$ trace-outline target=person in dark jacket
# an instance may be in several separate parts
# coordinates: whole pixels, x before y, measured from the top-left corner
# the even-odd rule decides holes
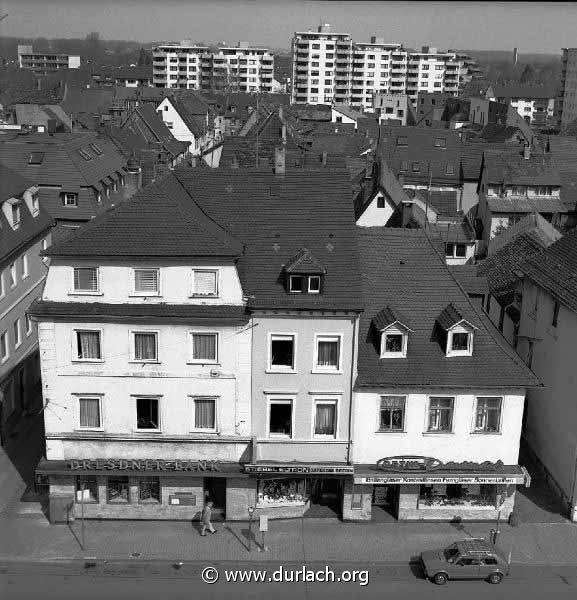
[[[210,500],[206,502],[202,512],[201,519],[201,523],[200,536],[206,536],[206,530],[208,529],[212,534],[217,533],[213,526],[211,522],[211,518],[212,512],[213,502]]]

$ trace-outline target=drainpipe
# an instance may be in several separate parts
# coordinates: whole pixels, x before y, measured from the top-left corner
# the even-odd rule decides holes
[[[351,464],[352,459],[353,431],[354,422],[353,419],[353,392],[355,376],[355,369],[357,349],[358,348],[357,335],[358,324],[361,316],[357,314],[354,318],[353,325],[353,338],[350,375],[349,398],[349,414],[348,433],[349,441],[347,449],[347,464]]]

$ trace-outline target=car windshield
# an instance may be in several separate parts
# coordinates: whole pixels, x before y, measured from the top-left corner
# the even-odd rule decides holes
[[[445,559],[448,561],[453,562],[458,553],[458,549],[457,549],[456,545],[451,545],[444,550]]]

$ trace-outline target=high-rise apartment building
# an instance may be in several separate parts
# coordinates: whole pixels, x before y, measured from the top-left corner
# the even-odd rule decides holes
[[[329,24],[319,25],[317,32],[296,32],[292,42],[293,62],[293,79],[292,102],[312,104],[345,103],[371,110],[373,93],[377,92],[407,94],[414,103],[419,92],[445,92],[456,96],[459,90],[471,77],[469,64],[472,60],[465,55],[450,51],[438,52],[436,48],[423,47],[420,53],[405,49],[400,43],[386,43],[382,38],[372,37],[370,43],[353,41],[349,33],[331,33]]]
[[[43,75],[63,69],[80,68],[80,56],[52,53],[54,52],[34,52],[32,45],[18,45],[18,60],[20,68],[32,70],[36,75]]]
[[[251,47],[242,41],[235,47],[221,47],[215,53],[205,46],[200,46],[187,41],[177,43],[166,43],[153,48],[153,86],[159,87],[193,89],[216,92],[226,90],[246,92],[272,92],[273,81],[274,57],[267,48]]]
[[[563,48],[562,62],[561,85],[559,93],[557,107],[558,125],[562,130],[570,123],[577,119],[577,48]]]

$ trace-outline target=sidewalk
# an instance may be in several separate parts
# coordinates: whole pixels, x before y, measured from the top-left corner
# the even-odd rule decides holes
[[[132,559],[182,561],[264,561],[307,562],[316,561],[361,563],[374,562],[407,563],[422,551],[442,547],[454,541],[468,537],[486,537],[494,523],[466,523],[458,527],[449,523],[377,523],[355,524],[323,519],[270,521],[266,542],[268,552],[258,552],[253,537],[252,552],[248,551],[248,522],[217,523],[218,532],[212,536],[200,537],[196,523],[164,521],[85,521],[86,550],[81,549],[81,523],[77,521],[70,525],[50,525],[42,516],[9,518],[0,519],[0,562],[21,561],[55,561],[80,559],[88,557],[111,561]],[[513,563],[532,565],[577,565],[577,525],[569,523],[525,524],[516,527],[502,524],[498,544],[507,554],[511,550]],[[253,535],[258,528],[256,521],[253,525]],[[256,532],[257,540],[261,540],[260,533]]]

